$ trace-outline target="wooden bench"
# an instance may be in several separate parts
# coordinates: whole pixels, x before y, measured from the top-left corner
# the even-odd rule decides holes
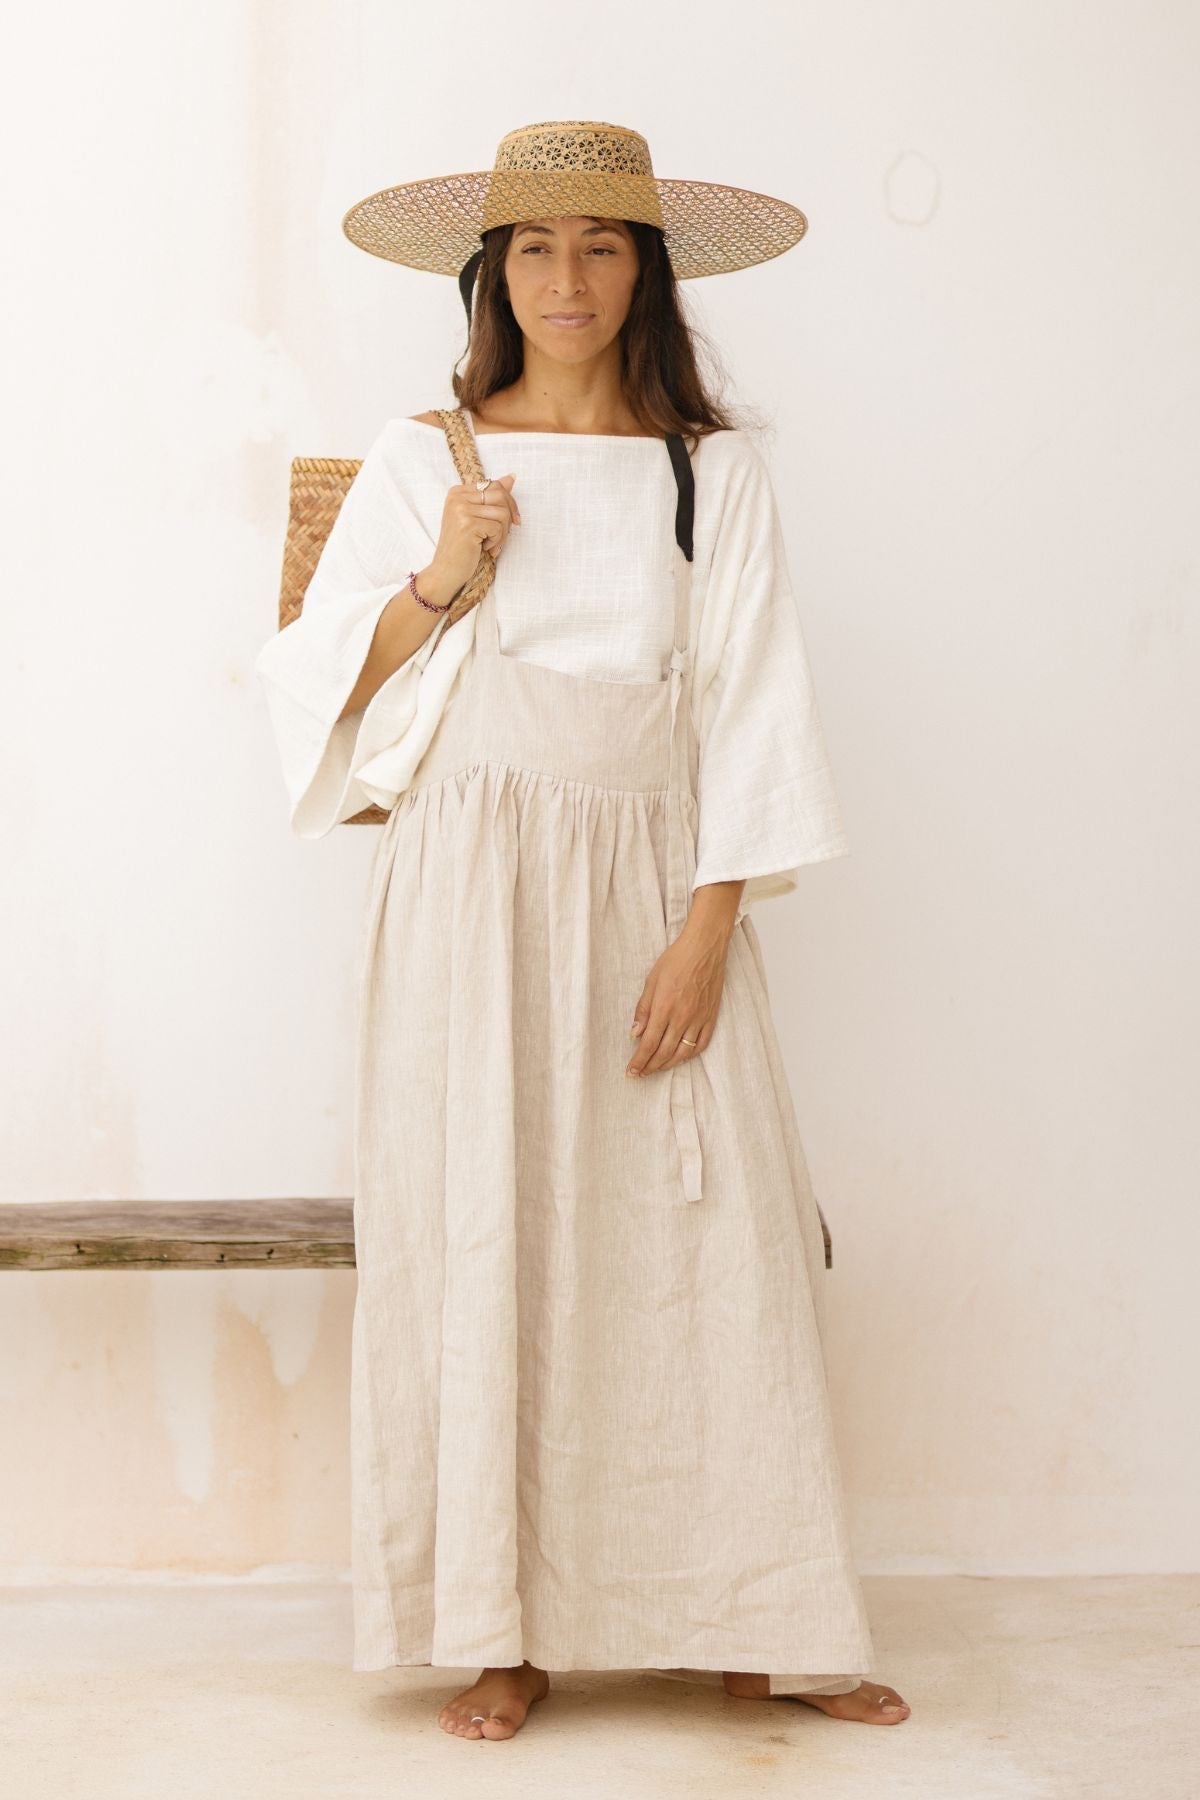
[[[348,1199],[103,1202],[0,1203],[0,1270],[215,1268],[331,1268],[355,1266],[352,1200]],[[826,1269],[832,1266],[830,1233],[822,1213]]]
[[[355,1266],[352,1201],[348,1199],[161,1202],[102,1201],[0,1204],[0,1269],[51,1270],[67,1269],[252,1268],[330,1268]]]

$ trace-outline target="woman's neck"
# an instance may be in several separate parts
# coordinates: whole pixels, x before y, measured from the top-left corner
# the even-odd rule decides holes
[[[530,380],[527,374],[506,388],[496,391],[472,411],[482,426],[498,431],[524,431],[578,433],[588,435],[647,436],[639,420],[632,414],[618,384],[597,381],[593,376],[585,382]]]

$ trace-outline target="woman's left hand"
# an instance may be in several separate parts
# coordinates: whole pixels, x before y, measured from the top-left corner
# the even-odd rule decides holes
[[[699,927],[693,919],[653,964],[635,1009],[632,1030],[641,1039],[625,1073],[632,1077],[673,1067],[700,1054],[708,1045],[716,1022],[724,981],[729,939],[728,931]]]

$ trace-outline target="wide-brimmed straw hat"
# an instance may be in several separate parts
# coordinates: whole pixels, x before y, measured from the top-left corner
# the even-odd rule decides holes
[[[550,121],[510,131],[499,143],[492,169],[420,179],[380,190],[353,205],[342,220],[345,236],[369,253],[422,270],[472,278],[481,256],[481,234],[492,227],[540,217],[591,216],[640,221],[662,229],[674,274],[680,280],[736,270],[776,257],[797,243],[807,230],[807,217],[795,206],[760,192],[698,180],[656,178],[646,138],[635,130],[598,121]]]

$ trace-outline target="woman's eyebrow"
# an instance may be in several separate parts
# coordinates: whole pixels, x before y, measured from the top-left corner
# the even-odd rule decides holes
[[[617,226],[603,221],[597,221],[585,229],[581,235],[587,236],[604,231],[617,231]],[[553,235],[552,229],[546,226],[531,224],[522,224],[514,235],[519,236],[523,232],[533,232],[545,235]]]

